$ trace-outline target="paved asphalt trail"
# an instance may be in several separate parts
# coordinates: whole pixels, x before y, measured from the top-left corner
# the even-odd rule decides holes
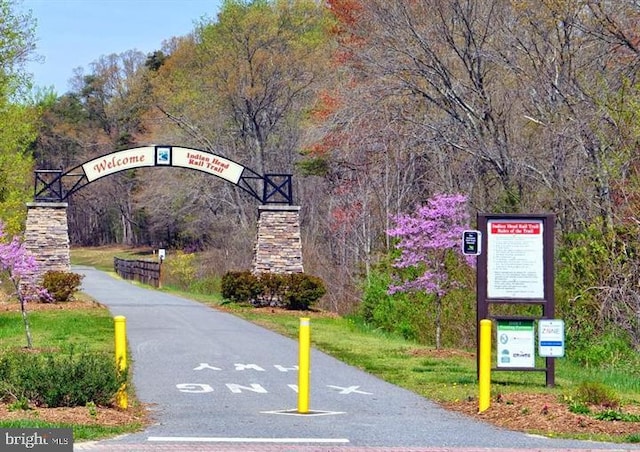
[[[113,315],[124,315],[127,320],[127,337],[133,361],[133,381],[138,399],[152,406],[155,423],[142,432],[104,441],[76,444],[75,450],[144,451],[154,450],[189,451],[317,451],[344,450],[410,451],[550,449],[597,449],[640,450],[640,446],[550,439],[503,430],[442,409],[434,403],[342,363],[316,350],[312,350],[310,415],[297,415],[297,342],[201,304],[157,291],[141,288],[89,267],[74,267],[74,271],[83,274],[82,290],[108,307]]]

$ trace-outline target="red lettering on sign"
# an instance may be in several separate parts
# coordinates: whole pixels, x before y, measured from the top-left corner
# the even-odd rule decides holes
[[[491,222],[491,234],[520,234],[533,235],[541,233],[541,223],[519,222]]]
[[[127,157],[119,158],[114,157],[116,156],[111,156],[111,159],[105,158],[100,162],[95,164],[93,168],[96,173],[100,173],[108,169],[110,170],[116,168],[129,166],[143,164],[145,160],[145,154],[135,155]]]

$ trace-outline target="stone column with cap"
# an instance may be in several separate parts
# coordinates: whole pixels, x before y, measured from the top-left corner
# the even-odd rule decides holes
[[[24,242],[25,248],[33,254],[38,264],[38,273],[24,283],[39,284],[43,275],[48,271],[70,271],[70,244],[68,232],[67,203],[51,202],[34,202],[27,204],[27,215]]]
[[[303,273],[302,249],[300,229],[300,206],[264,205],[259,207],[257,234],[252,272],[256,274],[261,273]]]

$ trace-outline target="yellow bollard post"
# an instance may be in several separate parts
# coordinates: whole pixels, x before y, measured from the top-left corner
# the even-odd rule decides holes
[[[491,354],[492,346],[491,344],[492,324],[491,320],[485,319],[480,321],[480,339],[479,375],[479,408],[478,412],[481,413],[489,408],[490,404],[491,368]]]
[[[310,318],[300,318],[299,343],[299,362],[298,385],[298,413],[305,414],[309,412],[309,398],[310,364]]]
[[[127,365],[126,327],[126,318],[123,316],[114,316],[115,346],[115,356],[117,369],[119,373],[125,372]],[[116,403],[120,408],[125,409],[128,407],[128,398],[126,390],[126,383],[123,383],[116,396]]]

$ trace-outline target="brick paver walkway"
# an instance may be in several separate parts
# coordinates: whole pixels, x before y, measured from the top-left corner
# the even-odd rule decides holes
[[[111,444],[91,442],[87,443],[79,443],[74,446],[74,451],[95,451],[128,452],[168,451],[175,452],[288,452],[517,452],[531,452],[535,451],[546,452],[603,452],[603,449],[524,449],[502,448],[455,448],[443,447],[439,448],[429,447],[374,447],[287,445],[261,444],[237,444],[201,443],[157,443],[129,444],[125,443]],[[609,449],[608,452],[622,452],[630,449],[619,448],[621,449]]]

